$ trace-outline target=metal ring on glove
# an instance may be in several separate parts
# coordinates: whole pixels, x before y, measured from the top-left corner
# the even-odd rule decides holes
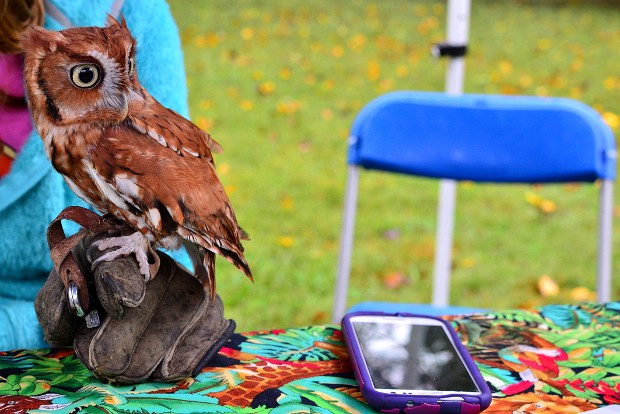
[[[84,317],[86,314],[80,303],[79,298],[78,291],[78,286],[72,281],[71,281],[68,288],[67,293],[67,298],[68,304],[70,308],[75,315],[79,317]]]

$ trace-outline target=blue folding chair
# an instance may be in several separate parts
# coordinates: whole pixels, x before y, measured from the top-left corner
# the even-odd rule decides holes
[[[597,286],[598,301],[609,301],[611,286],[611,240],[616,153],[614,137],[610,129],[593,109],[577,101],[561,98],[484,95],[454,95],[405,91],[386,94],[370,102],[358,115],[352,127],[348,151],[348,171],[336,288],[332,316],[334,322],[339,322],[345,312],[350,270],[359,176],[362,169],[377,170],[446,180],[447,184],[460,180],[501,183],[528,183],[601,182],[600,193]],[[353,309],[399,311],[436,314],[462,313],[465,309],[448,307],[450,281],[453,215],[453,200],[445,201],[445,195],[440,195],[433,281],[432,305],[364,303]]]

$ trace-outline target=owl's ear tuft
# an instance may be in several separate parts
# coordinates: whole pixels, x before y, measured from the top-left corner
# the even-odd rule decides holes
[[[64,45],[67,39],[61,32],[47,30],[39,26],[32,26],[23,33],[21,41],[22,48],[26,51],[30,49],[34,49],[39,50],[43,49],[55,52],[59,45]]]
[[[123,15],[121,13],[120,17],[120,21],[113,17],[112,15],[108,14],[106,21],[106,26],[109,27],[115,26],[119,26],[124,29],[128,29],[128,27],[125,19]]]

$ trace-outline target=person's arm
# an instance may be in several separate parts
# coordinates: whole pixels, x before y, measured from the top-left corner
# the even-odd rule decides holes
[[[51,268],[45,233],[46,226],[68,205],[85,205],[68,187],[60,175],[53,170],[44,152],[41,139],[34,130],[12,165],[12,169],[0,182],[0,233],[9,235],[0,239],[0,322],[5,334],[0,336],[0,351],[18,347],[31,348],[44,346],[33,308],[34,297]],[[138,43],[137,69],[140,81],[162,104],[188,117],[187,89],[181,44],[177,29],[167,4],[162,0],[124,0],[121,12]],[[98,2],[70,0],[52,0],[55,6],[76,26],[104,24],[108,10],[98,10],[107,2]],[[45,27],[57,30],[62,29],[56,21],[48,19]]]

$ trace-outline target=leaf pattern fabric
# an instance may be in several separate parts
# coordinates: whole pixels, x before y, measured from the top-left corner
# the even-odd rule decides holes
[[[145,383],[136,385],[116,386],[98,382],[69,349],[16,350],[0,353],[0,412],[57,413],[88,412],[98,406],[97,412],[120,413],[183,413],[204,412],[227,413],[279,413],[302,412],[329,413],[363,413],[372,411],[365,403],[355,380],[339,327],[328,325],[235,334],[214,359],[198,376],[175,383]],[[620,402],[620,303],[585,303],[578,305],[551,305],[531,310],[498,311],[464,316],[448,317],[471,353],[493,392],[493,404],[484,412],[497,414],[528,413],[577,413]]]

